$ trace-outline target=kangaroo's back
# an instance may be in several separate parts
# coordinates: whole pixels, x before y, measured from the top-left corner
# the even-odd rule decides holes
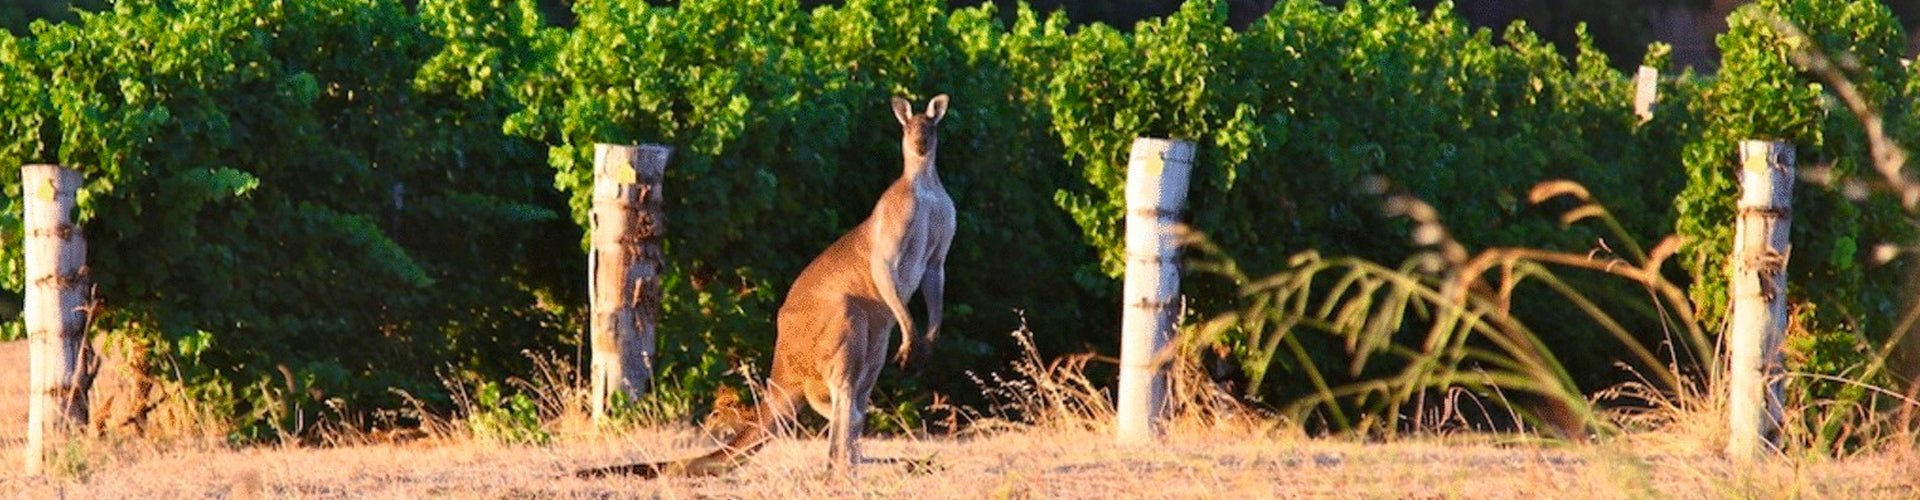
[[[835,352],[845,349],[849,341],[867,341],[871,338],[853,338],[870,330],[892,328],[893,322],[868,269],[872,246],[868,222],[863,222],[836,240],[801,272],[777,313],[776,325],[778,332],[770,380],[781,385],[800,388],[804,395],[808,387],[825,387],[828,377],[849,360]],[[868,328],[868,324],[885,319],[885,325],[878,328]],[[824,414],[828,410],[813,405]]]

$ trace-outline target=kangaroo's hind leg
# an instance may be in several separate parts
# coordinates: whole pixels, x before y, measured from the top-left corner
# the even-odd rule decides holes
[[[888,335],[895,324],[878,303],[866,308],[854,307],[849,309],[848,320],[847,359],[840,367],[844,371],[833,388],[833,424],[830,430],[832,445],[830,454],[836,466],[850,466],[861,461],[859,441],[863,432],[872,388],[887,359]]]

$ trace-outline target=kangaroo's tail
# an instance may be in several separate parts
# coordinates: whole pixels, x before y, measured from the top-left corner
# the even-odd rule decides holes
[[[679,462],[657,462],[655,463],[637,463],[578,470],[573,473],[577,478],[590,479],[603,478],[613,476],[633,476],[646,479],[658,478],[665,471],[673,470]]]
[[[755,409],[755,419],[719,449],[698,457],[673,461],[619,465],[579,470],[573,474],[581,478],[600,478],[612,476],[632,476],[649,479],[664,476],[706,477],[724,474],[743,464],[746,458],[756,452],[771,440],[779,426],[792,420],[802,395],[797,391],[786,390],[778,385],[770,383],[767,391]]]

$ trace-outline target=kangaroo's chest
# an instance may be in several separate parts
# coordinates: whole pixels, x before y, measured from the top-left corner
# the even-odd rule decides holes
[[[951,201],[949,196],[942,186],[932,183],[916,183],[912,189],[916,203],[920,205],[926,205],[944,203],[951,206]]]
[[[915,203],[915,217],[929,239],[943,236],[950,238],[953,230],[955,211],[951,198],[941,185],[929,183],[915,186],[913,191]]]
[[[903,211],[909,217],[900,236],[900,254],[897,278],[903,295],[911,294],[916,290],[926,271],[926,265],[935,249],[941,242],[951,239],[954,225],[954,208],[950,197],[941,186],[935,183],[917,183],[912,187],[911,204]]]

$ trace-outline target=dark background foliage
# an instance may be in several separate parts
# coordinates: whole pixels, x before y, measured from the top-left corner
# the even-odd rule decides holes
[[[1473,246],[1520,245],[1567,250],[1595,248],[1599,232],[1558,226],[1553,208],[1526,204],[1526,189],[1544,179],[1574,179],[1588,186],[1645,245],[1675,230],[1699,241],[1688,255],[1697,293],[1711,294],[1733,139],[1757,133],[1801,140],[1803,160],[1851,176],[1863,155],[1848,115],[1824,112],[1764,26],[1734,22],[1719,79],[1669,70],[1656,119],[1641,125],[1630,109],[1631,84],[1621,67],[1674,65],[1618,14],[1580,30],[1566,23],[1586,12],[1554,2],[1511,11],[1532,23],[1485,29],[1481,11],[1423,2],[1277,2],[1261,21],[1240,26],[1241,2],[1067,2],[956,8],[931,0],[613,2],[609,1],[126,0],[100,13],[74,13],[34,3],[1,9],[0,165],[59,161],[87,176],[83,213],[107,333],[159,359],[155,369],[236,418],[246,439],[326,411],[353,418],[398,405],[395,389],[440,405],[442,376],[496,380],[527,373],[528,352],[555,352],[582,364],[583,232],[594,142],[671,144],[660,389],[693,400],[744,380],[743,366],[766,367],[779,297],[815,252],[862,219],[899,168],[898,135],[885,99],[952,94],[954,109],[942,128],[940,171],[961,212],[949,279],[948,329],[925,379],[888,378],[877,405],[910,426],[932,391],[968,400],[979,392],[968,375],[998,368],[1016,352],[1007,333],[1028,323],[1044,351],[1116,353],[1124,154],[1133,136],[1170,136],[1198,141],[1190,220],[1255,274],[1280,269],[1289,255],[1307,250],[1396,262],[1415,251],[1404,222],[1384,215],[1362,180],[1380,177],[1436,206],[1458,240]],[[1851,203],[1832,189],[1813,186],[1795,234],[1795,274],[1814,363],[1859,354],[1898,286],[1859,257],[1876,241],[1905,241],[1896,207]],[[1822,10],[1764,2],[1823,35],[1867,33],[1848,47],[1867,62],[1860,75],[1904,124],[1911,79],[1897,63],[1904,34],[1885,5],[1824,0]],[[1624,380],[1619,348],[1559,303],[1525,300],[1514,305],[1590,391]],[[1234,308],[1239,284],[1198,274],[1187,285],[1192,315]],[[1623,312],[1644,313],[1642,291],[1594,276],[1566,277]],[[18,241],[18,169],[0,169],[10,196],[2,228]],[[1570,4],[1630,13],[1690,2],[1616,1]],[[1252,394],[1276,402],[1305,390],[1281,376]],[[1329,339],[1309,346],[1320,364],[1341,365],[1346,348]],[[18,246],[6,245],[4,288],[19,293]],[[1651,313],[1623,319],[1655,345],[1662,335]],[[1784,108],[1787,130],[1750,130]]]

